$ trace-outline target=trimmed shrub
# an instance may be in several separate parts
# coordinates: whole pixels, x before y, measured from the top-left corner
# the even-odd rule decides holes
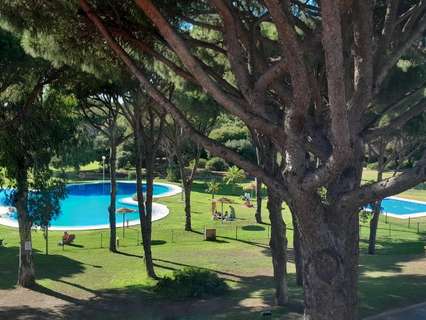
[[[223,171],[227,169],[228,168],[228,164],[222,159],[218,157],[213,157],[207,161],[205,167],[207,170],[214,171]]]
[[[127,179],[130,180],[136,180],[136,172],[132,171],[129,171],[127,175]]]
[[[207,159],[201,158],[199,160],[198,167],[200,168],[204,168],[206,167]]]
[[[207,160],[203,158],[200,158],[198,162],[198,168],[202,169],[206,167]],[[194,158],[190,163],[190,167],[193,168],[195,162]]]
[[[178,299],[185,298],[199,298],[209,296],[215,296],[224,294],[228,290],[228,286],[223,279],[218,277],[216,273],[210,271],[197,268],[185,268],[182,270],[175,270],[172,277],[167,276],[159,280],[157,284],[154,288],[154,291],[159,294],[164,296],[178,298]]]
[[[222,143],[226,143],[228,141],[235,140],[239,140],[243,139],[244,140],[249,139],[249,132],[247,128],[245,127],[240,127],[232,125],[227,125],[222,127],[212,130],[209,136],[212,139]]]
[[[249,140],[245,139],[242,139],[238,140],[232,140],[225,142],[225,146],[237,152],[242,156],[254,162],[256,162],[257,158],[256,154],[256,150],[252,143]]]

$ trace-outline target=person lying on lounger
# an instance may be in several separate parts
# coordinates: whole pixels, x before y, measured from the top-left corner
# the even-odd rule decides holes
[[[65,231],[61,241],[57,244],[62,245],[71,244],[75,239],[75,234],[67,234],[69,233]]]
[[[250,200],[246,200],[244,203],[244,207],[245,206],[249,208],[255,207],[252,205],[254,204],[251,204]]]

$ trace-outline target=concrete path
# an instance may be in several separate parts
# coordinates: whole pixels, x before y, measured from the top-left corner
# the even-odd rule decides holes
[[[426,320],[426,302],[414,305],[408,307],[386,312],[372,317],[365,318],[364,320]]]

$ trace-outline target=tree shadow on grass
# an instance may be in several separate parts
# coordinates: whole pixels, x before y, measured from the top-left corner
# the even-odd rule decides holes
[[[266,228],[260,225],[245,225],[247,226],[243,226],[242,229],[246,231],[264,231],[265,229]]]
[[[303,309],[301,290],[297,288],[290,288],[291,299],[289,304],[284,308],[274,306],[273,297],[273,278],[268,276],[255,276],[251,277],[239,277],[228,293],[217,297],[204,297],[200,299],[188,298],[184,300],[158,296],[148,285],[133,285],[122,289],[110,290],[101,293],[82,304],[67,305],[61,309],[61,313],[65,319],[80,319],[79,317],[86,319],[156,319],[160,320],[175,319],[190,320],[203,319],[239,319],[243,320],[260,319],[271,319],[262,317],[262,311],[271,310],[274,319],[292,320],[300,319]],[[176,264],[176,268],[181,267],[183,264]],[[293,278],[289,281],[294,282]]]
[[[61,315],[51,309],[42,308],[22,307],[2,307],[0,310],[0,319],[12,319],[19,320],[23,319],[28,320],[51,319],[60,319]]]
[[[152,246],[163,245],[167,243],[167,241],[163,240],[151,240],[151,244]]]
[[[359,282],[360,311],[361,317],[378,314],[384,311],[407,306],[422,302],[426,300],[426,275],[396,275],[394,276],[371,277],[365,276],[361,276]]]
[[[37,308],[29,306],[2,308],[0,314],[0,319],[93,319],[193,319],[259,319],[264,310],[271,310],[274,319],[285,314],[281,319],[296,319],[303,310],[301,290],[294,285],[290,285],[291,302],[286,308],[273,307],[273,278],[267,275],[247,276],[208,268],[204,268],[217,273],[231,284],[232,289],[224,296],[199,299],[186,299],[182,301],[176,301],[172,299],[159,297],[153,291],[151,286],[143,285],[134,285],[114,290],[97,291],[86,288],[80,284],[76,284],[67,280],[57,279],[56,281],[93,293],[89,299],[78,299],[39,285],[35,291],[67,302],[53,308],[49,306]],[[164,259],[154,259],[157,267],[172,271],[186,267],[197,267],[197,266]],[[290,276],[290,282],[294,283],[293,276]]]
[[[360,275],[370,272],[401,272],[404,263],[407,263],[424,257],[424,244],[420,241],[412,241],[414,240],[407,241],[399,239],[387,239],[383,240],[377,241],[376,255],[360,254]],[[360,240],[361,245],[368,244],[368,240]],[[366,251],[362,250],[363,254]]]
[[[116,254],[118,254],[131,257],[139,258],[143,258],[143,255],[138,255],[134,254],[121,251],[117,251]]]
[[[37,250],[33,250],[36,274],[36,280],[46,279],[57,280],[64,277],[68,277],[86,270],[84,264],[78,261],[74,260],[62,255],[46,255]],[[19,247],[0,247],[0,289],[10,289],[15,287],[17,280],[17,278]]]

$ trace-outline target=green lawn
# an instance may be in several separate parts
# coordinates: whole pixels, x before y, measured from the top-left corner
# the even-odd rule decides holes
[[[238,221],[222,223],[210,219],[210,195],[205,192],[205,181],[196,180],[192,196],[194,232],[183,232],[184,222],[183,202],[180,195],[157,200],[170,208],[170,216],[153,224],[153,252],[157,274],[162,275],[170,274],[173,270],[189,266],[200,267],[215,271],[227,280],[232,289],[225,297],[196,303],[201,307],[193,307],[191,315],[183,313],[180,319],[260,319],[259,305],[271,303],[273,297],[270,254],[268,247],[269,225],[264,201],[264,225],[256,225],[254,221],[254,209],[244,208],[238,196],[243,192],[225,185],[219,196],[224,195],[234,200]],[[85,231],[77,232],[76,246],[66,246],[64,252],[57,244],[62,232],[50,232],[49,255],[44,255],[44,242],[41,232],[33,232],[33,240],[39,290],[72,301],[87,300],[86,307],[90,304],[95,306],[99,299],[119,299],[110,292],[127,293],[126,300],[142,302],[145,319],[155,319],[164,317],[164,313],[173,312],[163,306],[171,303],[156,297],[149,289],[155,284],[146,278],[141,257],[142,249],[138,244],[139,236],[137,226],[126,230],[125,239],[119,229],[122,254],[110,254],[106,248],[108,240],[108,231]],[[424,236],[426,232],[426,225],[422,225],[418,234],[415,220],[410,222],[389,218],[387,223],[381,218],[378,241],[378,256],[368,256],[364,254],[367,245],[368,223],[362,223],[361,231],[360,288],[360,311],[363,316],[378,313],[385,310],[426,300],[426,270],[424,260]],[[13,289],[16,281],[18,242],[18,233],[12,228],[0,227],[0,238],[6,239],[6,247],[0,247],[0,289]],[[302,291],[294,285],[294,264],[290,258],[289,267],[290,307],[273,309],[273,320],[286,313],[285,319],[293,319],[292,314],[302,312]],[[94,310],[91,319],[116,319],[118,314],[127,319],[140,319],[140,315],[130,307],[106,314]],[[219,238],[217,242],[202,241],[202,230],[206,227],[217,227]],[[288,235],[290,248],[292,243],[291,221],[289,210],[285,207],[284,216],[289,229]],[[219,303],[220,307],[212,312],[210,304]],[[174,305],[186,305],[189,301],[172,303]],[[425,191],[418,196],[426,198]]]

